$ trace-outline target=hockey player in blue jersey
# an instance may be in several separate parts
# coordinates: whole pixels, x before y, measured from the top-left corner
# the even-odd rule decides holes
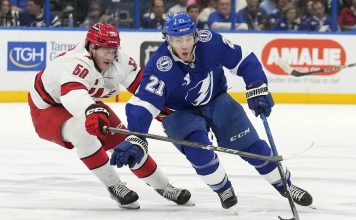
[[[238,45],[234,45],[220,34],[207,30],[197,30],[195,25],[185,11],[168,17],[165,23],[164,36],[166,40],[152,56],[146,66],[139,90],[126,106],[126,111],[129,131],[148,132],[152,119],[166,115],[162,121],[165,131],[169,137],[207,144],[211,144],[208,134],[210,129],[216,135],[218,145],[246,152],[269,156],[273,154],[271,149],[265,141],[260,138],[243,109],[227,92],[227,83],[224,73],[223,67],[229,69],[232,73],[242,77],[246,84],[248,105],[257,117],[261,111],[267,116],[271,114],[271,109],[274,104],[272,97],[267,88],[267,79],[260,63],[254,53],[245,50]],[[223,208],[230,208],[238,202],[232,185],[216,153],[212,151],[180,145],[175,146],[184,154],[198,174],[211,189],[218,194]],[[116,148],[110,160],[111,165],[124,166],[139,163],[146,151],[131,139],[121,143]],[[241,157],[254,167],[281,195],[286,196],[276,163]],[[299,205],[306,206],[312,204],[312,196],[306,191],[292,184],[289,170],[284,168],[293,200]]]

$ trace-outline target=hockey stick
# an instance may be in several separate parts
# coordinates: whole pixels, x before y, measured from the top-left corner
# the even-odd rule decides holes
[[[281,59],[280,58],[277,62],[277,65],[284,71],[290,75],[297,77],[309,75],[323,73],[329,72],[342,69],[356,66],[356,63],[348,64],[346,65],[334,66],[323,69],[307,72],[300,72],[293,68],[283,60]]]
[[[279,155],[271,156],[267,156],[240,151],[223,147],[216,146],[197,143],[198,142],[193,142],[189,141],[170,138],[163,136],[157,135],[138,132],[129,131],[129,130],[111,127],[104,126],[104,130],[113,134],[118,133],[130,135],[135,135],[141,137],[152,139],[179,144],[199,148],[227,153],[241,156],[249,158],[257,159],[266,161],[275,162],[281,161],[285,158]]]
[[[282,180],[283,185],[286,192],[286,195],[288,199],[293,215],[293,218],[289,219],[292,220],[299,220],[299,218],[297,210],[293,200],[291,196],[289,186],[288,186],[284,170],[280,161],[277,161],[277,167]],[[265,113],[260,113],[260,116],[263,122],[264,127],[273,153],[273,155],[278,155],[278,154],[272,135],[267,119],[264,114]],[[282,220],[288,220],[279,216],[277,217]]]

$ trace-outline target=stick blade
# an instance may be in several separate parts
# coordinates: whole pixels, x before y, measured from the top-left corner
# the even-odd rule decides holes
[[[276,63],[283,71],[290,75],[292,74],[293,70],[293,68],[288,64],[287,63],[287,62],[280,58],[279,58]]]
[[[279,58],[276,63],[282,70],[288,74],[293,76],[298,77],[306,75],[309,75],[309,73],[303,73],[298,71],[294,69],[285,61],[281,58]]]
[[[293,217],[294,218],[283,218],[280,216],[277,217],[281,220],[297,220],[297,219]],[[299,220],[299,219],[298,218],[298,220]]]

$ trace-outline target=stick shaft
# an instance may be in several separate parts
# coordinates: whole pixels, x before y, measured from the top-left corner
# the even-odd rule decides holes
[[[277,161],[277,167],[282,180],[285,191],[293,214],[293,219],[295,220],[299,220],[299,218],[297,210],[291,195],[290,193],[289,186],[288,186],[284,170],[283,171],[283,167],[280,161]],[[274,155],[278,155],[277,149],[274,142],[273,138],[267,119],[263,113],[260,113],[260,116],[263,122],[264,127],[267,135],[268,137],[269,142],[271,146],[272,151]]]
[[[104,127],[105,130],[110,132],[113,133],[118,133],[130,135],[135,135],[141,137],[163,141],[182,145],[194,147],[221,152],[232,154],[249,158],[257,159],[261,160],[274,162],[283,160],[283,157],[279,155],[271,156],[267,156],[240,151],[223,147],[202,144],[195,142],[170,138],[163,136],[157,135],[138,132],[135,132],[124,129],[109,127]]]

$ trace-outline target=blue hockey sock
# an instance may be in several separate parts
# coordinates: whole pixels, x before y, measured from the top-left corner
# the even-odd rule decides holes
[[[278,170],[277,165],[275,162],[271,162],[255,159],[243,157],[240,157],[243,159],[253,166],[254,166],[257,171],[279,192],[283,194],[284,190],[280,175]],[[259,140],[243,151],[247,152],[266,156],[271,156],[272,154],[272,150],[264,140]],[[291,176],[289,171],[285,166],[284,169],[286,176],[287,181],[289,185],[291,184],[290,177]]]
[[[189,160],[199,176],[201,176],[205,183],[214,191],[218,193],[223,191],[230,187],[231,183],[223,167],[219,161],[218,155],[213,152],[214,151],[204,149],[186,146],[183,146],[183,151],[187,158]],[[186,140],[200,143],[205,144],[211,144],[211,143],[208,137],[208,132],[199,130],[192,133],[185,138]]]
[[[280,180],[274,183],[272,183],[272,185],[279,193],[283,194],[285,191],[282,180],[280,178]],[[290,187],[291,183],[290,176],[291,176],[289,171],[287,168],[285,171],[285,176],[287,180],[287,183]]]

